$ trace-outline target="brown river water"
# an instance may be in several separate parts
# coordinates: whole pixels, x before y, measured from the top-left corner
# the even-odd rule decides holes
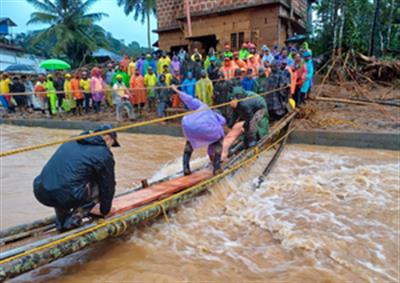
[[[265,182],[256,190],[254,182],[263,170],[268,159],[263,155],[253,164],[215,185],[206,193],[169,214],[168,219],[161,218],[151,225],[141,227],[123,238],[115,238],[16,278],[14,282],[311,282],[399,282],[400,231],[400,159],[399,152],[295,145],[288,145]],[[145,178],[159,178],[181,170],[180,157],[184,143],[182,138],[142,135],[120,134],[121,148],[115,150],[118,192],[123,192]],[[55,149],[54,147],[1,159],[1,228],[35,220],[51,214],[52,210],[37,203],[32,194],[32,181]],[[7,126],[1,125],[1,151],[13,148],[65,137],[78,132]],[[206,162],[203,151],[193,157],[198,165]]]

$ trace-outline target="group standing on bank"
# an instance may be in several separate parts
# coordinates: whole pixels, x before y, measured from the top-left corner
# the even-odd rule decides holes
[[[133,121],[145,112],[156,113],[158,117],[166,117],[168,108],[175,109],[185,107],[178,93],[169,87],[173,84],[178,86],[178,90],[198,99],[209,106],[228,102],[234,98],[234,94],[241,93],[246,96],[250,93],[263,95],[268,92],[274,92],[265,96],[270,116],[275,120],[284,115],[287,102],[292,97],[298,106],[304,102],[311,87],[314,73],[311,51],[306,42],[301,46],[292,45],[280,47],[275,46],[271,49],[265,45],[258,49],[253,43],[244,43],[241,49],[236,51],[226,44],[221,52],[211,48],[207,54],[202,54],[195,48],[191,54],[181,48],[180,52],[168,54],[162,51],[151,54],[143,54],[138,58],[125,57],[121,62],[107,64],[105,68],[95,67],[90,70],[83,68],[71,73],[56,72],[45,75],[40,73],[34,81],[28,76],[11,76],[6,73],[1,74],[0,87],[0,102],[7,112],[29,113],[35,110],[40,111],[49,118],[60,114],[81,116],[90,113],[98,113],[101,119],[102,113],[115,111],[117,121],[123,121],[125,116]],[[221,108],[221,114],[227,119],[227,110]]]

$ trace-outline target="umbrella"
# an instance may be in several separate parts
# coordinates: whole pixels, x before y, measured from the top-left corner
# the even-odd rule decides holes
[[[14,64],[9,66],[3,71],[6,72],[12,73],[29,74],[35,74],[36,72],[35,68],[33,66],[24,64]]]
[[[60,70],[71,69],[71,67],[67,62],[57,59],[49,59],[42,62],[41,61],[40,67],[44,69],[51,70]]]
[[[290,37],[285,41],[289,43],[296,42],[300,42],[304,41],[308,39],[308,36],[306,35],[295,35],[291,37]]]

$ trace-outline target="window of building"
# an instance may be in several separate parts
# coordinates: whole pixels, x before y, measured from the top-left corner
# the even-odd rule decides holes
[[[244,42],[244,32],[240,32],[238,33],[232,33],[231,36],[231,46],[232,50],[240,50],[242,45]]]
[[[237,49],[237,33],[232,33],[231,36],[231,48],[233,49]]]
[[[238,50],[241,49],[242,44],[243,46],[244,40],[244,32],[239,32],[239,36],[237,37],[239,37],[238,48],[237,48]]]

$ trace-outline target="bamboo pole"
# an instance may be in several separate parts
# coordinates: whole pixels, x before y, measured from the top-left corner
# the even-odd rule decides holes
[[[374,105],[379,104],[389,106],[400,107],[400,104],[396,103],[387,102],[381,101],[361,100],[351,99],[333,98],[329,97],[317,97],[313,99],[319,101],[333,102],[336,102],[349,104],[364,105]]]

